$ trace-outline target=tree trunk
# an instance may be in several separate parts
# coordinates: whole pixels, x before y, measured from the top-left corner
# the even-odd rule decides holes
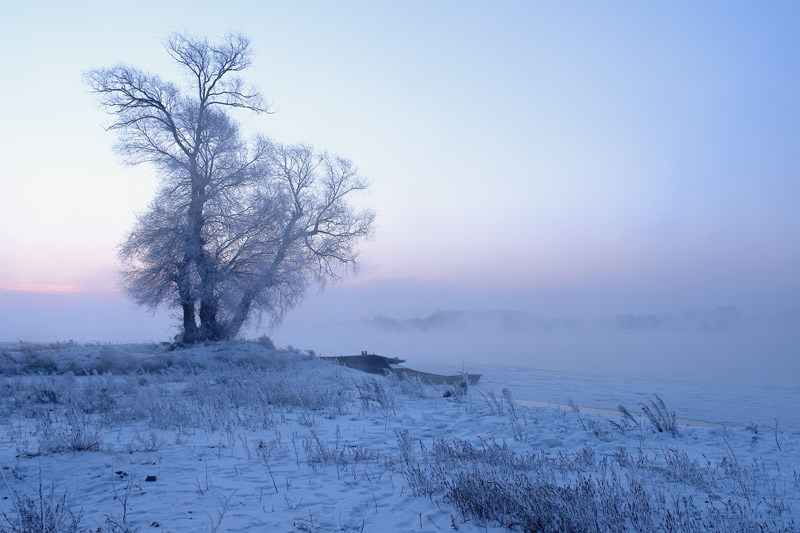
[[[191,288],[190,260],[188,255],[184,255],[184,260],[179,263],[178,270],[177,286],[183,314],[183,342],[188,343],[193,343],[197,341],[198,335],[198,331],[195,319],[195,308]]]
[[[217,279],[217,273],[206,251],[201,249],[199,253],[198,262],[198,272],[201,284],[199,316],[200,322],[200,334],[204,340],[219,340],[220,336],[219,326],[217,320],[218,302],[215,294],[215,290]]]
[[[206,295],[202,298],[199,312],[200,324],[200,330],[203,340],[220,340],[221,336],[220,328],[217,319],[217,303],[216,298],[212,295]]]
[[[190,304],[182,303],[183,317],[183,332],[182,339],[184,343],[190,344],[199,341],[198,329],[195,320],[195,313],[194,306]]]
[[[214,295],[215,273],[211,261],[207,258],[203,236],[204,219],[203,214],[205,189],[201,184],[196,164],[193,160],[190,165],[190,170],[192,185],[192,193],[187,215],[188,229],[187,253],[196,267],[200,280],[200,307],[199,312],[200,326],[195,333],[196,341],[219,340],[219,327],[217,323],[217,302]]]

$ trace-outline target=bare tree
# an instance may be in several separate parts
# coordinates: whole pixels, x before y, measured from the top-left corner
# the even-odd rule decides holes
[[[152,163],[163,183],[148,211],[140,217],[120,249],[125,287],[137,303],[153,308],[173,305],[182,311],[183,342],[233,337],[253,314],[267,312],[274,321],[299,300],[311,280],[335,279],[341,269],[355,266],[354,240],[369,235],[373,216],[369,211],[355,213],[344,197],[366,186],[348,161],[314,153],[310,147],[278,147],[262,136],[245,143],[229,112],[237,108],[265,114],[269,110],[258,90],[246,88],[237,74],[250,65],[249,40],[240,35],[228,35],[219,43],[175,33],[164,43],[168,53],[189,76],[188,91],[148,73],[124,65],[90,71],[84,77],[113,120],[108,129],[119,132],[118,150],[129,164]]]
[[[251,314],[268,313],[273,320],[279,320],[283,313],[297,302],[311,282],[325,283],[329,279],[338,279],[344,272],[357,270],[356,241],[371,234],[375,215],[371,210],[356,211],[349,203],[350,195],[367,189],[367,183],[349,160],[315,152],[312,147],[303,145],[287,146],[276,145],[272,155],[269,175],[254,184],[240,218],[231,224],[233,231],[220,240],[225,274],[221,279],[229,285],[222,293],[234,298],[227,302],[225,322],[222,329],[225,337],[234,337]]]

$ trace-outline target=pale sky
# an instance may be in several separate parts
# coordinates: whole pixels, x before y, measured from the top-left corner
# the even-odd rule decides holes
[[[149,167],[125,168],[111,149],[115,136],[102,130],[108,120],[81,82],[82,71],[124,62],[177,80],[179,75],[160,44],[171,31],[185,31],[213,38],[231,30],[249,34],[257,57],[244,78],[261,88],[277,113],[267,116],[238,115],[248,132],[260,132],[283,142],[306,142],[352,159],[373,183],[367,203],[379,214],[376,238],[363,246],[361,276],[316,295],[290,317],[290,323],[346,312],[354,319],[385,314],[422,317],[438,309],[520,309],[555,315],[657,311],[726,305],[778,312],[797,307],[800,294],[800,4],[794,2],[674,2],[661,4],[620,2],[317,2],[139,2],[125,5],[108,2],[16,2],[4,7],[0,26],[3,65],[0,150],[0,340],[69,335],[69,328],[55,329],[55,306],[85,318],[73,337],[107,339],[109,315],[130,328],[114,332],[122,340],[165,337],[169,318],[136,315],[115,290],[115,247],[154,193],[157,181]]]

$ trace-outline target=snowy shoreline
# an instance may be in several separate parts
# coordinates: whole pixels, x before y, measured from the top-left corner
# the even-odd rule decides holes
[[[497,364],[493,365],[470,365],[466,370],[482,373],[483,377],[475,389],[482,390],[509,388],[516,401],[537,407],[558,406],[568,407],[571,400],[589,413],[618,416],[618,406],[635,407],[654,395],[664,398],[684,424],[737,427],[757,425],[763,428],[774,426],[777,419],[779,427],[800,433],[800,385],[766,384],[719,380],[693,380],[670,377],[614,376],[595,373],[539,369],[510,365]],[[444,373],[453,371],[454,364],[421,365],[425,370]]]
[[[168,352],[161,346],[70,346],[4,351],[0,399],[0,469],[6,482],[0,488],[0,524],[10,531],[22,531],[20,510],[52,509],[66,531],[429,531],[586,530],[589,524],[601,531],[701,531],[705,529],[795,531],[800,513],[800,439],[796,432],[766,427],[701,427],[671,422],[669,399],[661,412],[652,395],[642,398],[654,416],[601,416],[580,408],[567,410],[525,406],[510,388],[496,389],[489,379],[466,394],[425,386],[417,381],[366,375],[298,353],[277,352],[252,343],[221,343]],[[631,414],[641,412],[636,404],[628,404]]]

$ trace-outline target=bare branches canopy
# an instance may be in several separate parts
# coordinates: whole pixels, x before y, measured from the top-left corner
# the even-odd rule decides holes
[[[183,34],[174,34],[164,43],[168,54],[192,81],[184,88],[125,64],[86,72],[85,81],[112,119],[108,129],[118,132],[117,150],[129,164],[151,163],[161,179],[161,186],[149,209],[143,213],[120,247],[125,289],[136,302],[153,309],[164,306],[179,308],[182,314],[182,340],[188,342],[235,337],[248,320],[266,315],[274,324],[299,300],[311,283],[325,283],[357,269],[357,241],[371,235],[375,213],[369,210],[357,210],[349,203],[353,195],[367,188],[367,183],[349,160],[318,152],[308,145],[286,146],[262,137],[244,141],[230,112],[243,110],[261,114],[270,111],[258,89],[246,88],[238,74],[251,64],[250,41],[241,35],[228,35],[216,43]]]

